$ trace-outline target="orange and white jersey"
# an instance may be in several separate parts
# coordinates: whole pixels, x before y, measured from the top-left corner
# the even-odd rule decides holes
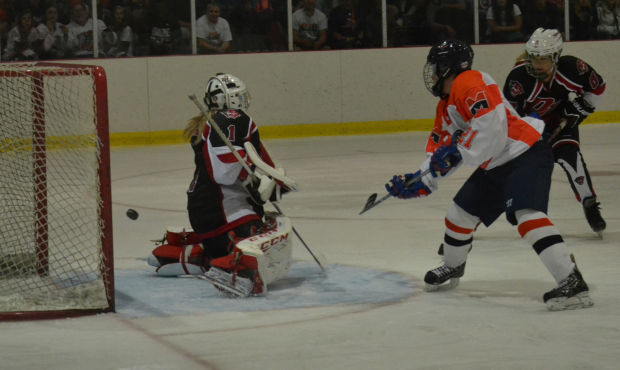
[[[501,91],[494,80],[484,72],[469,70],[460,74],[455,78],[448,98],[439,102],[437,106],[435,124],[426,146],[427,153],[434,150],[443,145],[449,145],[452,134],[459,130],[463,131],[458,143],[458,148],[463,158],[463,163],[470,166],[479,166],[484,169],[491,169],[506,163],[528,150],[540,138],[544,128],[544,121],[530,117],[520,117],[512,106],[505,99]]]

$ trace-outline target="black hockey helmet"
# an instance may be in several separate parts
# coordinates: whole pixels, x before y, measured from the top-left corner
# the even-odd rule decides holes
[[[424,67],[423,76],[426,87],[433,95],[444,98],[443,89],[443,84],[445,79],[453,75],[455,76],[466,70],[470,70],[473,62],[473,58],[474,54],[472,49],[466,42],[455,39],[447,39],[433,46],[430,51],[427,57],[427,61]]]

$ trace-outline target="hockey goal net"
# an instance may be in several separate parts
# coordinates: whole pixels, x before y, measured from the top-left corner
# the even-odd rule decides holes
[[[0,64],[0,320],[32,319],[74,316],[114,310],[114,295],[107,100],[107,84],[104,70],[97,66],[44,63],[25,64]]]

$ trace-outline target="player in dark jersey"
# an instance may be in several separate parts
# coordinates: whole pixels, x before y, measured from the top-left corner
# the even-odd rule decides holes
[[[578,126],[599,104],[606,87],[602,77],[588,64],[575,56],[561,56],[563,43],[561,34],[557,30],[539,28],[532,35],[525,45],[525,59],[517,62],[507,77],[503,91],[506,98],[521,115],[535,115],[541,118],[546,124],[543,137],[548,140],[553,149],[554,159],[564,170],[577,200],[582,204],[587,221],[594,232],[601,233],[606,227],[606,223],[600,214],[599,203],[593,188],[591,178],[579,147],[579,131]]]
[[[260,294],[266,292],[266,284],[284,275],[288,270],[291,261],[290,222],[282,215],[265,215],[263,204],[268,201],[277,201],[283,193],[289,191],[283,169],[277,168],[261,142],[257,125],[245,111],[249,106],[250,97],[243,82],[233,75],[221,73],[209,79],[207,83],[204,102],[208,108],[208,117],[203,114],[191,118],[182,135],[190,141],[194,154],[195,171],[187,193],[187,207],[191,230],[167,230],[166,236],[148,258],[148,263],[157,268],[156,272],[162,276],[197,275],[206,276],[215,285],[237,295]],[[253,172],[250,176],[242,164],[229,148],[229,143]],[[240,288],[234,284],[242,278],[236,273],[245,270],[252,273],[243,275],[247,283]],[[222,137],[215,128],[215,124],[221,130]]]

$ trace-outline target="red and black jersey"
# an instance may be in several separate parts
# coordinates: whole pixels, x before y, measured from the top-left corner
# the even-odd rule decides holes
[[[195,170],[193,179],[187,192],[188,202],[187,207],[191,225],[195,232],[202,234],[203,238],[207,238],[219,235],[242,224],[259,218],[254,208],[247,200],[248,195],[242,183],[247,176],[246,172],[227,146],[208,121],[202,137],[198,143],[192,145],[194,153]],[[266,162],[273,163],[262,147],[257,126],[250,116],[241,110],[231,109],[226,109],[215,112],[212,120],[226,136],[241,157],[245,160],[247,156],[243,144],[248,141],[252,143]]]
[[[529,115],[535,112],[546,124],[546,130],[553,130],[563,117],[563,110],[566,103],[573,98],[572,94],[583,97],[589,104],[596,108],[599,104],[605,89],[605,83],[602,77],[588,64],[579,58],[569,55],[560,57],[550,82],[545,84],[529,74],[526,69],[526,61],[520,61],[513,68],[507,78],[503,88],[503,92],[506,98],[513,106],[520,115]]]

